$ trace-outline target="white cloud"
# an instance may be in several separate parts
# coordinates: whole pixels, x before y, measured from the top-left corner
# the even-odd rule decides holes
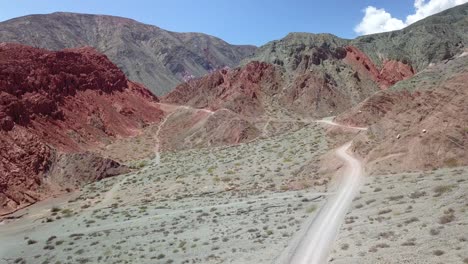
[[[360,24],[355,27],[355,32],[359,34],[369,34],[378,32],[382,32],[396,30],[405,27],[405,23],[398,19],[392,17],[390,13],[387,12],[383,9],[378,9],[372,6],[368,6],[365,10],[365,15]]]
[[[426,17],[437,13],[445,10],[452,7],[463,4],[468,2],[468,0],[432,0],[428,1],[422,0],[415,0],[414,6],[416,11],[414,14],[407,16],[406,20],[406,24],[409,25]]]
[[[354,28],[355,32],[362,35],[389,31],[401,29],[409,25],[426,17],[458,5],[463,4],[468,2],[468,0],[415,0],[414,3],[415,10],[414,14],[408,15],[405,21],[395,18],[383,8],[379,9],[369,5],[364,11],[365,14],[361,22]]]

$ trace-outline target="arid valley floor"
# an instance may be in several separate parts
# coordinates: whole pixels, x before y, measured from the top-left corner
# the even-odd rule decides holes
[[[336,164],[328,165],[330,172],[324,172],[320,165],[326,163],[322,158],[333,155],[326,134],[327,124],[309,123],[287,133],[234,146],[163,153],[160,160],[143,160],[135,165],[136,169],[131,173],[87,185],[82,191],[39,203],[16,213],[20,218],[2,222],[0,248],[3,260],[13,263],[85,263],[89,262],[124,263],[166,263],[271,263],[281,256],[292,242],[299,240],[329,198],[334,196],[340,177],[330,183],[318,175],[329,174],[344,165],[339,159],[332,159]],[[331,263],[467,263],[468,215],[466,168],[442,169],[425,172],[366,176],[341,229],[329,260]],[[417,261],[418,256],[434,255],[431,262],[426,258]],[[394,256],[393,260],[381,261],[390,254]],[[436,214],[429,208],[437,208]]]

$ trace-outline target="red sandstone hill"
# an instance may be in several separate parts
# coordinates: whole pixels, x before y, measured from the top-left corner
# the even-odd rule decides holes
[[[265,110],[262,104],[263,100],[269,95],[276,92],[282,79],[275,66],[270,64],[257,62],[252,62],[244,67],[233,69],[224,69],[215,72],[202,78],[191,80],[176,87],[176,89],[161,99],[168,103],[189,105],[196,108],[204,108],[214,110],[226,108],[236,113],[246,116],[258,116],[264,113]]]
[[[120,69],[110,62],[107,57],[88,47],[54,52],[16,44],[1,43],[0,48],[0,213],[10,211],[24,204],[41,199],[44,192],[52,193],[74,186],[66,184],[54,187],[53,179],[67,177],[76,177],[69,182],[79,183],[121,173],[125,168],[113,161],[99,157],[86,151],[111,141],[116,138],[136,135],[145,124],[159,121],[162,114],[157,103],[158,99],[141,85],[128,80]],[[73,169],[80,161],[86,169],[82,171]],[[55,175],[53,171],[67,172],[67,168],[73,168],[65,175]],[[75,152],[82,152],[81,157],[66,158]],[[57,162],[63,166],[62,170],[52,170]],[[49,179],[45,185],[44,177]]]
[[[402,82],[387,90],[376,93],[351,110],[337,117],[337,122],[360,126],[368,126],[369,130],[358,137],[354,140],[354,147],[367,161],[370,171],[382,170],[386,171],[397,172],[408,170],[427,170],[440,167],[448,167],[468,165],[468,153],[466,149],[468,145],[468,88],[466,84],[468,80],[468,56],[464,55],[429,67],[412,78]]]

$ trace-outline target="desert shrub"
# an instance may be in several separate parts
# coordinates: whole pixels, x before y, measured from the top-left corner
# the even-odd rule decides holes
[[[384,209],[382,210],[381,210],[377,213],[380,215],[389,213],[393,210],[391,209]]]
[[[446,224],[451,222],[455,219],[455,215],[453,214],[446,214],[442,216],[439,219],[439,223],[442,224]]]
[[[430,229],[429,233],[434,236],[439,234],[440,232],[440,230],[435,228],[431,228],[433,229]]]
[[[411,217],[411,218],[404,221],[405,224],[408,224],[419,221],[420,220],[416,217]]]
[[[416,191],[412,193],[408,196],[412,199],[416,199],[426,195],[426,192],[422,191],[423,192]]]
[[[408,241],[404,242],[400,245],[405,246],[415,246],[416,245],[415,242],[411,241]]]
[[[28,245],[36,244],[38,242],[35,240],[29,239],[27,242]]]
[[[398,195],[396,196],[391,196],[387,198],[388,200],[392,201],[396,201],[401,199],[405,197],[402,195]]]
[[[433,253],[435,256],[440,256],[444,254],[445,252],[441,250],[434,250]]]
[[[61,212],[64,217],[71,217],[73,212],[71,209],[63,209]]]
[[[450,159],[446,159],[444,162],[447,167],[457,167],[458,165],[458,160],[455,158],[448,158]]]
[[[88,258],[78,258],[77,257],[76,262],[82,264],[86,263],[90,263],[92,261]]]
[[[378,248],[389,248],[390,246],[388,244],[384,243],[380,243],[375,246]]]
[[[309,208],[307,208],[306,212],[308,213],[312,213],[313,212],[317,209],[316,205],[314,205],[310,206]]]
[[[451,185],[440,185],[442,186],[438,186],[434,187],[433,191],[437,194],[434,195],[434,197],[437,197],[445,193],[452,191],[453,186]]]
[[[20,264],[27,263],[25,262],[27,261],[22,258],[18,258],[16,259],[15,259],[13,263],[22,263]]]

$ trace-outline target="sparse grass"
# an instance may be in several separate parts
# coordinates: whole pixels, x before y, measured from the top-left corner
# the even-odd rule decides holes
[[[402,195],[399,195],[395,196],[391,196],[387,198],[389,201],[397,201],[404,198],[404,196]]]
[[[437,194],[434,195],[434,197],[438,197],[445,193],[453,191],[452,190],[453,186],[451,185],[440,185],[442,186],[438,186],[434,187],[433,191]]]
[[[311,205],[313,206],[308,207],[306,211],[309,215],[310,214],[316,211],[317,207],[316,205]]]
[[[422,191],[421,192],[419,191],[414,191],[416,192],[411,193],[409,197],[412,199],[416,199],[426,195],[426,192]]]
[[[445,211],[444,210],[444,215],[439,218],[439,223],[442,224],[446,224],[451,222],[455,220],[455,216],[454,211],[453,209],[449,209]]]
[[[411,218],[404,221],[405,224],[409,224],[414,222],[418,222],[420,220],[416,217],[411,217]]]
[[[403,246],[415,246],[416,245],[414,241],[406,241],[401,244]]]
[[[64,206],[74,210],[62,209],[57,215],[63,217],[68,214],[73,219],[63,219],[57,224],[43,225],[53,230],[47,234],[56,234],[60,238],[51,240],[50,244],[56,246],[56,252],[44,251],[44,255],[36,262],[41,263],[46,257],[59,254],[68,258],[64,263],[80,262],[90,258],[91,262],[107,263],[118,262],[121,256],[138,261],[153,259],[155,263],[167,263],[172,257],[175,263],[204,262],[222,262],[226,260],[223,255],[228,252],[247,253],[239,243],[258,243],[262,245],[272,244],[272,249],[279,249],[281,243],[270,243],[280,241],[284,244],[287,239],[281,238],[292,236],[309,215],[305,214],[315,212],[320,204],[309,201],[301,202],[305,192],[300,187],[301,181],[311,181],[310,186],[320,191],[325,190],[326,186],[318,186],[310,175],[319,176],[314,164],[307,173],[302,173],[304,164],[319,156],[311,147],[305,136],[296,136],[294,144],[283,143],[271,153],[265,152],[258,153],[265,144],[259,146],[233,146],[220,154],[213,150],[191,150],[191,154],[175,152],[164,153],[160,165],[130,173],[119,187],[119,191],[106,207],[97,206],[111,188],[122,180],[122,177],[104,179],[98,183],[86,185],[76,203]],[[141,217],[146,210],[152,221],[143,225],[130,225],[122,226],[117,229],[107,229],[108,224]],[[213,236],[204,237],[198,242],[192,242],[191,233],[201,226],[214,228],[219,239],[215,240]],[[86,224],[93,224],[93,228],[100,231],[89,233],[68,235],[84,229]],[[199,256],[199,252],[209,252],[211,248],[219,251],[213,252],[213,261],[208,261],[205,255]],[[240,220],[241,231],[236,231],[237,223],[231,223],[233,216]],[[193,207],[207,208],[203,212],[197,214]],[[173,210],[186,212],[182,214],[165,214]],[[291,192],[282,195],[278,190],[280,188]],[[257,230],[251,233],[245,231],[253,227]],[[255,156],[248,152],[254,148]],[[276,152],[284,152],[281,158]],[[187,243],[181,242],[180,238],[186,239]],[[282,229],[276,229],[277,225],[281,225]],[[80,255],[79,249],[86,251]],[[131,161],[125,164],[138,164]],[[214,183],[216,177],[220,183]],[[183,176],[185,182],[179,181]],[[260,229],[265,225],[268,229]],[[160,213],[158,208],[165,210]],[[97,237],[101,243],[97,244]],[[254,253],[259,255],[263,252]]]
[[[386,214],[392,212],[392,209],[384,209],[382,210],[381,210],[377,213],[380,215]]]
[[[433,229],[430,229],[429,233],[434,236],[439,234],[440,232],[440,230],[435,228],[431,228]]]

